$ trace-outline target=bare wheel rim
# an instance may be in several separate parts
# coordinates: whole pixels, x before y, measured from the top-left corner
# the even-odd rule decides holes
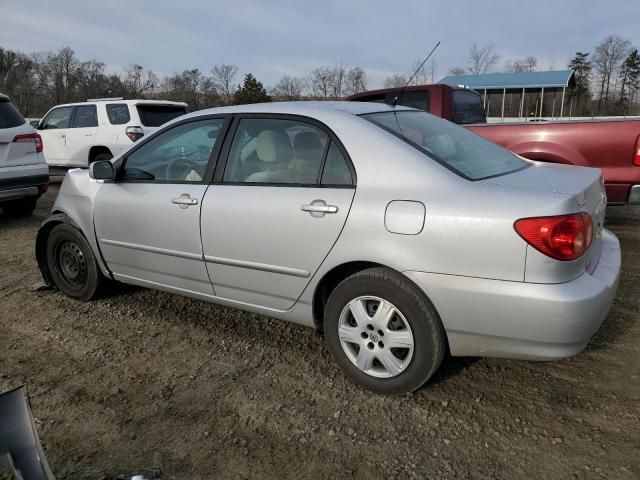
[[[81,286],[85,284],[88,276],[87,263],[83,253],[79,246],[75,242],[69,241],[63,241],[58,244],[56,255],[56,263],[57,269],[65,282],[74,287]]]
[[[400,310],[390,302],[377,296],[360,296],[348,302],[341,312],[338,324],[338,335],[342,349],[352,363],[361,371],[371,376],[379,378],[390,378],[399,375],[406,370],[412,359],[414,350],[414,337],[408,322]]]

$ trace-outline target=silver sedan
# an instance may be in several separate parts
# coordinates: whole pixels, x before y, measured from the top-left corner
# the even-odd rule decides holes
[[[416,390],[439,368],[447,349],[453,356],[485,356],[545,360],[557,359],[581,352],[602,323],[615,296],[620,267],[620,247],[615,236],[603,228],[606,202],[600,170],[538,163],[521,158],[449,122],[410,108],[364,103],[296,102],[237,106],[200,111],[178,118],[116,159],[96,162],[87,170],[68,171],[51,215],[38,232],[35,251],[44,280],[72,298],[84,301],[93,298],[108,279],[184,295],[314,327],[324,332],[329,350],[349,378],[375,392],[395,394]]]

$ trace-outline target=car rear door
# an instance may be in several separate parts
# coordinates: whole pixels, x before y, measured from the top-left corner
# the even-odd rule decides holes
[[[69,131],[74,108],[73,106],[63,106],[52,109],[43,119],[38,129],[43,141],[43,152],[46,160],[49,165],[64,166],[71,166],[66,149],[66,138]]]
[[[218,116],[197,118],[173,125],[153,138],[133,148],[123,159],[116,182],[102,184],[95,198],[94,219],[96,235],[105,261],[115,278],[126,282],[173,291],[179,293],[211,296],[214,292],[202,256],[202,246],[200,236],[200,213],[203,198],[213,173],[213,165],[228,122],[226,118]]]
[[[220,164],[216,171],[216,181],[207,191],[202,208],[201,223],[204,258],[217,296],[241,303],[282,310],[292,307],[339,237],[348,215],[355,190],[355,174],[346,153],[336,137],[322,125],[294,117],[245,116],[235,119],[235,134],[225,149],[229,151],[225,165]]]
[[[66,157],[71,165],[88,166],[89,151],[95,140],[98,124],[96,105],[80,105],[75,108],[71,123],[71,127],[66,134]]]

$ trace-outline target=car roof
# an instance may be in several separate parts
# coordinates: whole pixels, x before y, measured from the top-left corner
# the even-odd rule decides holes
[[[7,96],[7,95],[0,93],[0,99],[4,101],[7,101],[11,99]]]
[[[105,99],[103,100],[97,99],[93,100],[55,105],[53,108],[71,106],[77,106],[97,104],[109,104],[116,103],[120,104],[124,103],[130,105],[146,104],[153,105],[166,105],[188,107],[188,103],[165,100],[157,100],[135,99],[122,100],[112,99]]]
[[[212,114],[229,113],[262,113],[285,114],[294,114],[308,116],[312,117],[320,113],[324,113],[328,111],[338,111],[354,115],[399,110],[415,110],[408,107],[398,106],[394,107],[383,103],[357,102],[339,101],[294,101],[290,102],[276,102],[249,104],[214,108],[196,111],[188,115],[191,116],[196,116]]]

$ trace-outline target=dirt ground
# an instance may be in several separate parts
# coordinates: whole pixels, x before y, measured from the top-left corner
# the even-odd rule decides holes
[[[575,358],[549,364],[495,359],[446,359],[443,368],[427,386],[410,396],[390,397],[376,396],[350,383],[332,362],[322,338],[309,329],[255,315],[158,292],[126,287],[109,297],[87,304],[77,303],[56,292],[31,292],[29,286],[40,279],[33,252],[36,230],[49,211],[58,189],[54,187],[42,198],[34,217],[14,221],[0,215],[0,392],[26,383],[42,441],[53,471],[61,480],[110,478],[142,472],[164,479],[239,478],[406,478],[451,479],[583,478],[640,479],[640,208],[609,208],[608,227],[618,235],[623,245],[623,272],[617,299],[605,323],[586,350]]]

